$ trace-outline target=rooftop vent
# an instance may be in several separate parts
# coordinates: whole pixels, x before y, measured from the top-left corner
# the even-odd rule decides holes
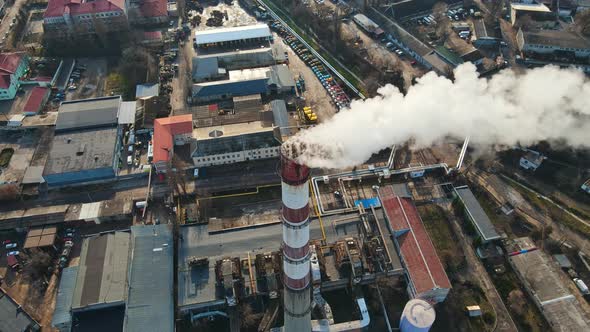
[[[209,133],[209,136],[215,138],[223,136],[223,132],[220,130],[214,130]]]

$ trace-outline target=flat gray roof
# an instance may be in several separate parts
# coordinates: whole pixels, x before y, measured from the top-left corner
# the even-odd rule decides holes
[[[590,49],[590,41],[576,33],[571,31],[561,30],[541,30],[539,31],[523,31],[524,39],[526,44],[538,45],[555,46],[562,48],[568,48],[581,49],[585,50]]]
[[[18,304],[3,291],[0,290],[0,331],[27,331],[28,329],[38,325]]]
[[[501,238],[496,231],[491,221],[471,191],[467,186],[455,188],[455,191],[463,203],[478,232],[484,241],[489,241]]]
[[[132,260],[130,270],[129,291],[124,329],[127,332],[160,331],[174,331],[173,274],[173,242],[172,231],[167,224],[148,226],[131,226],[132,242]]]
[[[45,175],[79,171],[99,168],[112,167],[117,139],[117,128],[101,128],[97,129],[90,129],[79,131],[68,132],[57,134],[54,137],[49,155],[44,170]]]
[[[69,101],[62,102],[59,108],[58,116],[56,124],[56,130],[67,130],[109,125],[110,124],[117,124],[117,118],[121,101],[121,96],[104,97],[89,99]]]
[[[136,101],[125,101],[127,102],[122,102],[121,105],[118,116],[118,124],[134,124],[135,122],[135,117],[136,113],[137,103]]]
[[[270,102],[270,106],[273,113],[274,125],[280,127],[280,131],[282,136],[286,136],[291,135],[291,128],[285,128],[289,126],[289,118],[287,110],[285,100],[274,100]]]
[[[525,286],[530,290],[533,295],[534,300],[543,308],[542,313],[549,322],[554,331],[588,331],[590,327],[588,322],[590,321],[584,311],[580,308],[580,304],[571,293],[561,277],[556,265],[545,253],[538,249],[510,257],[510,260],[516,271],[524,281]],[[515,239],[515,249],[525,249],[530,248],[535,244],[527,237]]]
[[[138,84],[136,87],[136,99],[148,97],[157,96],[159,95],[159,83],[148,83],[144,84]]]
[[[115,232],[92,237],[84,240],[81,249],[79,269],[76,282],[76,288],[73,295],[72,310],[82,309],[96,305],[114,305],[123,304],[126,299],[127,289],[127,276],[129,257],[130,235],[125,232]]]

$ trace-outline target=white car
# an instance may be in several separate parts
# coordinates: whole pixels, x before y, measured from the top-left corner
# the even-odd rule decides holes
[[[73,247],[73,245],[74,245],[72,241],[67,241],[64,243],[64,247]]]
[[[20,252],[18,251],[12,251],[10,252],[9,253],[8,251],[7,256],[16,256],[20,254]]]
[[[6,249],[13,249],[17,247],[17,244],[15,243],[10,243],[5,245]]]

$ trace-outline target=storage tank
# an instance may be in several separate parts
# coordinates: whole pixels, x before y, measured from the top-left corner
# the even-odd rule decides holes
[[[431,304],[423,300],[417,299],[411,299],[406,305],[402,313],[400,321],[400,328],[401,332],[428,332],[435,320],[435,311]]]

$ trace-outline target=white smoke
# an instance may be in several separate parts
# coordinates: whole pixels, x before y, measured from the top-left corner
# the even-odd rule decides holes
[[[582,73],[573,69],[565,70],[550,66],[531,70],[518,77],[512,70],[505,70],[489,79],[479,78],[475,67],[471,64],[464,64],[455,69],[455,83],[431,72],[419,79],[417,84],[411,87],[405,97],[394,86],[388,85],[378,90],[379,96],[362,101],[353,101],[349,110],[340,112],[331,119],[308,130],[302,131],[286,142],[289,151],[298,150],[297,160],[312,167],[333,168],[344,168],[362,164],[373,154],[385,148],[413,140],[416,147],[426,147],[443,141],[450,136],[460,139],[470,136],[470,144],[485,146],[496,144],[511,145],[518,144],[529,145],[541,140],[561,140],[574,147],[590,146],[590,84]]]

